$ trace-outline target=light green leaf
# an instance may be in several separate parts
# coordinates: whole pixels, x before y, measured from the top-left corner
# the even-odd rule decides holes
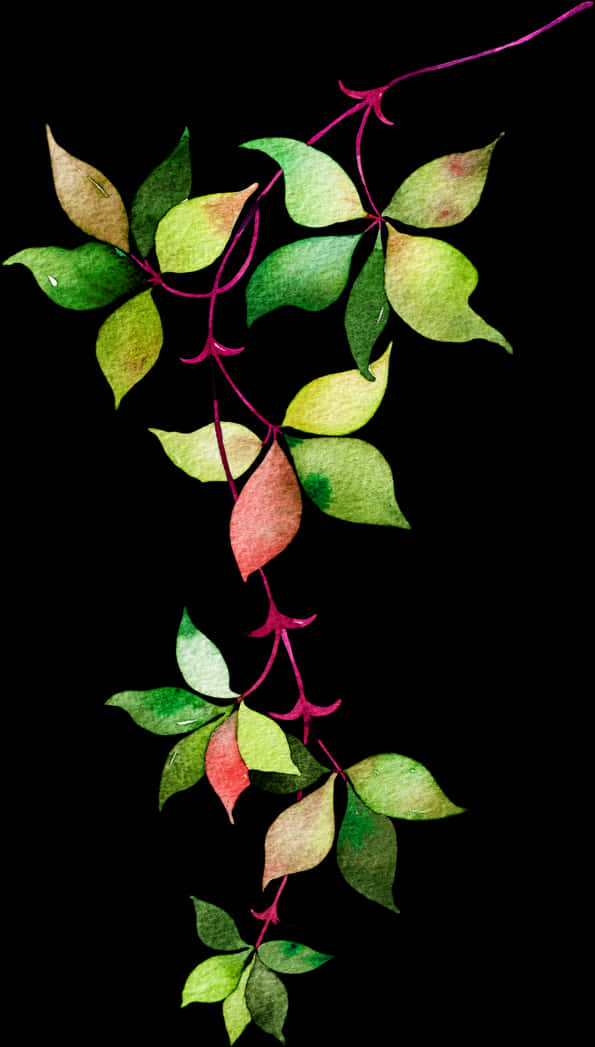
[[[309,383],[301,389],[290,403],[285,415],[282,425],[321,435],[343,435],[358,429],[369,421],[381,403],[387,386],[391,343],[383,355],[372,365],[371,372],[377,380],[373,383],[367,382],[357,369],[323,376]]]
[[[287,733],[286,737],[289,747],[293,764],[299,769],[299,775],[261,772],[252,770],[250,774],[251,782],[257,787],[267,791],[279,794],[293,793],[307,788],[321,777],[324,773],[328,773],[328,769],[323,766],[313,757],[300,740],[293,735]]]
[[[113,312],[99,328],[96,346],[98,363],[114,394],[116,409],[124,395],[147,374],[157,361],[163,344],[163,331],[159,313],[153,301],[152,292],[148,290],[137,295]]]
[[[394,902],[392,890],[395,875],[397,855],[397,841],[395,829],[389,818],[370,810],[348,784],[348,802],[337,840],[337,860],[340,871],[348,884],[365,897],[382,905],[394,912],[399,912]]]
[[[215,425],[211,423],[195,431],[186,433],[170,432],[152,428],[148,430],[157,436],[165,452],[173,463],[186,473],[202,482],[217,481],[226,481],[226,475],[221,461]],[[223,441],[231,473],[235,479],[244,473],[256,459],[262,449],[262,441],[252,432],[243,425],[232,422],[221,422],[221,428]]]
[[[253,967],[247,982],[246,993],[246,1002],[250,1013],[255,1023],[264,1031],[274,1036],[284,1045],[285,1041],[283,1030],[288,1008],[288,995],[282,981],[259,960],[256,955]]]
[[[409,525],[395,499],[392,472],[388,462],[376,448],[365,441],[354,438],[321,437],[309,439],[292,438],[288,441],[298,476],[307,494],[324,513],[351,522],[393,526],[409,529]]]
[[[24,249],[5,260],[2,265],[22,264],[30,269],[43,292],[59,306],[76,310],[84,310],[102,307],[131,292],[137,291],[145,285],[145,274],[124,255],[114,248],[105,244],[89,243],[71,250],[54,247],[45,247]]]
[[[144,691],[125,691],[114,695],[105,704],[126,710],[138,725],[156,734],[163,735],[183,734],[197,729],[222,712],[221,707],[208,702],[199,696],[180,688],[165,687]]]
[[[299,768],[294,764],[285,732],[269,717],[250,709],[243,700],[238,709],[238,726],[237,741],[241,756],[250,770],[269,771],[291,775],[299,773]]]
[[[229,670],[224,659],[216,645],[194,626],[185,608],[177,635],[176,654],[179,668],[187,684],[201,694],[222,699],[232,699],[239,696],[229,688]]]
[[[308,972],[317,968],[332,959],[331,955],[320,953],[303,944],[290,941],[270,941],[261,944],[258,950],[258,956],[267,967],[280,973],[298,974]]]
[[[406,235],[389,227],[385,277],[386,292],[393,309],[411,327],[425,337],[439,341],[460,342],[479,339],[495,342],[511,353],[512,348],[505,338],[469,307],[468,299],[478,283],[478,271],[463,254],[449,244],[431,237]]]
[[[493,151],[499,138],[484,147],[465,152],[446,155],[427,163],[416,170],[401,184],[383,214],[406,224],[421,228],[444,227],[459,223],[473,211],[480,199],[486,180]]]
[[[249,946],[240,936],[235,922],[227,912],[211,903],[192,897],[196,916],[197,933],[203,943],[214,950],[233,951]]]
[[[156,227],[163,216],[172,208],[183,201],[190,195],[192,179],[189,132],[187,127],[172,153],[160,164],[151,173],[140,186],[133,200],[131,211],[131,230],[142,256],[146,257],[153,245]]]
[[[161,779],[159,795],[159,809],[161,810],[169,797],[178,792],[188,789],[197,783],[203,776],[205,772],[205,756],[207,747],[212,734],[217,727],[231,711],[231,706],[229,711],[203,727],[187,736],[176,744],[169,753],[164,768]]]
[[[327,308],[339,298],[347,283],[352,255],[362,235],[350,236],[329,236],[304,239],[284,246],[273,252],[257,267],[246,288],[247,314],[247,323],[250,327],[258,318],[282,306],[295,306],[312,312]]]
[[[347,302],[345,314],[345,328],[352,355],[362,375],[370,382],[374,381],[374,376],[369,367],[369,361],[373,348],[388,322],[390,310],[384,287],[384,252],[380,231],[373,250],[353,284]]]
[[[182,1007],[194,1002],[217,1002],[226,998],[234,991],[240,980],[241,975],[251,950],[247,949],[239,953],[213,956],[197,966],[189,976],[184,986],[182,997]]]
[[[302,142],[288,138],[265,138],[244,143],[241,147],[262,151],[276,161],[283,170],[285,182],[285,204],[290,217],[299,224],[311,227],[321,227],[367,216],[361,203],[355,185],[338,163],[325,153]]]
[[[221,254],[231,235],[232,231],[248,197],[254,193],[259,186],[255,183],[238,192],[218,193],[189,199],[172,208],[160,221],[155,234],[155,247],[161,270],[167,272],[182,273],[198,271],[208,266]]]
[[[236,988],[225,1000],[223,1004],[223,1016],[231,1047],[236,1041],[251,1021],[251,1015],[246,1003],[246,989],[248,980],[256,959],[253,959],[243,972]]]
[[[454,805],[441,790],[428,770],[420,763],[410,758],[392,753],[387,753],[370,757],[349,768],[346,772],[358,794],[369,807],[377,813],[409,820],[436,819],[463,812],[464,808]]]

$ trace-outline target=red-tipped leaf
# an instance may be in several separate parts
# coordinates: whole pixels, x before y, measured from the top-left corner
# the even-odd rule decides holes
[[[239,751],[237,740],[237,713],[234,712],[212,735],[207,750],[205,760],[205,768],[207,779],[219,797],[233,825],[233,811],[237,799],[250,784],[248,769]]]
[[[234,555],[244,582],[252,572],[262,567],[285,549],[295,536],[299,527],[302,509],[300,489],[294,472],[286,456],[275,440],[271,446],[264,459],[243,488],[233,510],[230,525],[230,537]]]

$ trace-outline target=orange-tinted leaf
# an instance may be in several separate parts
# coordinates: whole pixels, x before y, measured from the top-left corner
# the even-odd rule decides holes
[[[243,579],[281,553],[293,539],[299,527],[302,509],[300,488],[293,470],[286,456],[275,440],[261,464],[246,483],[233,509],[230,525],[230,534],[232,549]]]
[[[212,735],[206,752],[205,767],[207,778],[223,804],[232,823],[234,822],[233,811],[237,799],[250,784],[248,769],[240,753],[237,742],[237,713],[234,712]]]
[[[269,882],[279,877],[311,869],[320,864],[329,852],[333,842],[335,830],[333,792],[336,773],[333,773],[325,784],[295,804],[284,810],[269,828],[265,841],[265,867],[263,877],[263,891]]]

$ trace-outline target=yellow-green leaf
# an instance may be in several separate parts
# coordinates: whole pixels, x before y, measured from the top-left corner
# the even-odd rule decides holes
[[[99,329],[96,346],[98,363],[114,394],[116,409],[124,395],[147,374],[157,361],[163,344],[163,331],[159,313],[153,301],[152,292],[148,290],[137,295],[114,311]]]
[[[266,771],[289,774],[300,774],[299,769],[293,762],[287,738],[284,732],[272,719],[249,708],[244,701],[239,705],[237,741],[241,755],[249,770]]]
[[[236,1041],[252,1019],[246,1003],[246,986],[255,961],[254,957],[242,974],[236,989],[223,1001],[223,1016],[231,1047]]]
[[[170,432],[152,428],[148,430],[156,435],[169,459],[184,472],[202,482],[217,481],[226,481],[226,475],[221,460],[215,425],[211,423],[195,431],[186,433]],[[221,422],[221,429],[223,442],[231,473],[234,478],[241,476],[255,460],[262,449],[262,441],[251,431],[243,425],[232,422]]]
[[[239,953],[220,955],[213,956],[197,966],[190,974],[184,986],[182,997],[182,1007],[194,1002],[218,1002],[229,996],[236,989],[251,949],[246,949]]]
[[[325,784],[282,812],[269,828],[265,841],[265,865],[263,877],[263,889],[276,878],[312,869],[322,862],[329,852],[333,843],[335,828],[333,793],[336,773],[333,773]]]
[[[322,435],[343,435],[354,431],[369,421],[381,403],[387,386],[391,343],[383,355],[369,367],[376,381],[368,382],[357,369],[327,375],[312,381],[302,388],[290,403],[282,424],[311,433]]]
[[[408,757],[393,753],[385,753],[370,757],[348,768],[346,772],[357,793],[371,810],[383,815],[410,820],[436,819],[463,812],[464,808],[458,807],[449,800],[428,770],[420,763]]]
[[[182,273],[197,271],[211,264],[220,254],[228,241],[236,221],[247,199],[259,187],[256,182],[240,192],[217,193],[189,199],[172,208],[162,219],[157,227],[155,238],[155,247],[161,271]]]

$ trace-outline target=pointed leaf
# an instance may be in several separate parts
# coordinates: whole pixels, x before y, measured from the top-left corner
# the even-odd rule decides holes
[[[245,763],[250,770],[269,771],[290,775],[297,775],[299,770],[292,760],[291,752],[285,732],[270,718],[250,709],[243,700],[238,710],[237,742],[240,752]]]
[[[230,537],[232,549],[243,580],[277,556],[290,544],[299,529],[302,507],[300,488],[290,462],[275,440],[263,460],[244,486],[233,509],[230,522]]]
[[[397,842],[395,829],[389,818],[370,810],[348,785],[348,802],[337,841],[337,860],[340,871],[349,885],[367,898],[380,904],[394,912],[399,912],[394,902],[392,890],[395,875],[397,854]]]
[[[187,684],[201,694],[222,699],[238,698],[238,694],[230,689],[229,671],[226,662],[216,645],[194,626],[185,608],[184,610],[176,640],[176,653],[178,665]]]
[[[166,687],[143,691],[125,691],[114,695],[105,704],[126,710],[138,725],[156,734],[163,735],[183,734],[200,727],[221,713],[222,709],[197,695],[180,688]]]
[[[351,438],[322,437],[311,439],[290,439],[290,449],[301,484],[308,495],[323,512],[347,521],[400,527],[408,529],[409,525],[396,502],[391,468],[381,453],[372,445],[362,440]]]
[[[446,155],[427,163],[416,170],[401,184],[383,214],[406,224],[424,228],[451,226],[460,222],[472,212],[478,203],[484,187],[493,151],[499,138],[484,147],[465,152]]]
[[[265,841],[265,865],[263,879],[263,889],[276,878],[312,869],[321,863],[330,851],[333,842],[335,829],[333,795],[336,773],[333,773],[325,784],[282,812],[269,828]]]
[[[205,772],[205,756],[207,747],[212,734],[226,716],[221,716],[187,736],[176,744],[169,752],[161,778],[159,797],[159,809],[161,810],[167,800],[174,794],[192,787],[202,778]]]
[[[255,183],[238,192],[218,193],[189,199],[172,208],[159,222],[155,236],[155,247],[160,266],[162,271],[181,273],[197,271],[211,264],[222,252],[230,237],[234,226],[249,196],[254,193],[259,186]]]
[[[53,247],[27,248],[4,260],[4,265],[23,264],[30,269],[43,292],[59,306],[76,310],[84,310],[102,307],[133,291],[139,291],[145,284],[145,277],[140,269],[115,249],[105,244],[89,243],[71,250]]]
[[[408,236],[389,227],[385,279],[386,292],[393,309],[411,327],[425,337],[440,341],[463,342],[475,339],[484,339],[501,345],[510,353],[512,348],[503,336],[469,307],[468,299],[478,283],[478,271],[463,254],[449,244],[431,237]]]
[[[137,245],[143,257],[147,256],[153,245],[156,227],[163,216],[172,208],[183,201],[190,195],[192,179],[189,137],[189,132],[187,127],[172,153],[160,164],[151,173],[140,186],[134,198],[131,209],[131,229]]]
[[[219,797],[233,825],[233,809],[240,794],[251,785],[247,767],[239,751],[236,735],[237,727],[237,711],[231,717],[218,727],[211,737],[206,754],[205,763],[206,775],[212,787]]]
[[[110,315],[99,329],[96,346],[98,363],[114,394],[116,409],[125,394],[147,374],[157,361],[163,344],[163,331],[159,313],[153,301],[152,292],[148,290],[135,296]]]
[[[367,213],[362,206],[355,185],[338,163],[325,153],[302,142],[287,138],[265,138],[244,143],[241,147],[262,151],[274,159],[283,170],[285,182],[285,202],[288,213],[294,221],[304,226],[319,227],[364,217]]]
[[[46,129],[54,183],[59,202],[72,222],[88,234],[129,252],[128,219],[121,196],[111,182],[97,169],[73,156],[56,143],[50,129],[46,124]]]
[[[221,460],[215,425],[211,423],[195,431],[187,433],[169,432],[153,428],[149,430],[157,436],[165,452],[173,463],[189,475],[203,482],[216,481],[225,481],[227,477]],[[221,422],[221,428],[223,441],[232,476],[236,478],[243,474],[257,458],[262,448],[262,442],[257,436],[244,426],[233,422]]]
[[[268,970],[256,956],[253,967],[247,982],[246,991],[246,1002],[250,1013],[255,1023],[264,1031],[276,1037],[283,1045],[285,1041],[283,1030],[288,1008],[288,996],[284,984],[272,971]]]
[[[389,317],[389,306],[384,287],[384,252],[380,232],[373,250],[353,284],[347,302],[345,314],[345,328],[352,355],[363,377],[370,381],[374,381],[374,376],[369,367],[369,360],[374,346],[387,324]]]
[[[440,818],[463,812],[464,808],[454,805],[443,793],[428,770],[421,764],[410,758],[392,753],[388,753],[370,757],[347,769],[347,773],[357,793],[370,808],[377,813],[409,820],[422,820]]]
[[[232,993],[238,984],[247,959],[251,950],[247,949],[239,953],[213,956],[196,967],[189,976],[184,987],[182,997],[182,1007],[194,1002],[217,1002],[223,1000]]]
[[[231,1047],[252,1020],[251,1015],[246,1003],[246,991],[247,983],[255,962],[255,957],[244,970],[236,988],[223,1002],[223,1016]]]
[[[346,286],[353,253],[362,236],[333,236],[310,238],[286,245],[271,253],[255,270],[246,289],[247,313],[247,323],[250,327],[258,318],[282,306],[294,306],[310,311],[325,309],[337,300]]]
[[[289,734],[285,736],[289,746],[292,763],[299,769],[299,774],[287,774],[262,772],[251,770],[250,777],[252,783],[263,790],[279,794],[285,794],[299,791],[307,788],[320,778],[323,774],[328,773],[328,769],[321,765],[310,753],[298,738]]]
[[[249,946],[240,936],[234,920],[226,911],[212,904],[196,898],[192,896],[196,917],[196,926],[198,936],[203,943],[214,950],[233,951]]]
[[[387,386],[391,343],[386,351],[371,367],[371,372],[377,380],[373,383],[367,382],[357,369],[323,376],[309,383],[300,390],[289,405],[282,424],[311,433],[326,435],[343,435],[358,429],[369,421],[381,403]]]
[[[280,973],[298,974],[308,972],[317,968],[332,959],[331,955],[320,953],[303,944],[290,941],[271,941],[261,944],[258,950],[258,956],[265,965],[271,969]]]

